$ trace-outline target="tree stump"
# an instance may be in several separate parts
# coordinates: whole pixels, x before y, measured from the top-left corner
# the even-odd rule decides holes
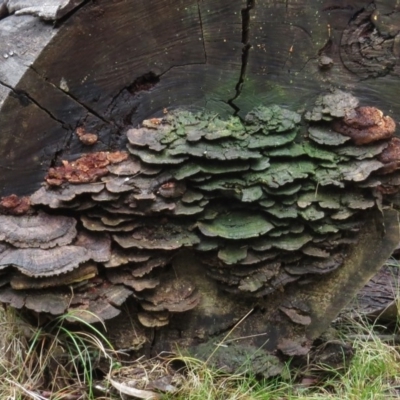
[[[61,160],[74,160],[89,149],[75,133],[78,129],[98,135],[98,141],[89,148],[91,152],[120,150],[126,146],[125,129],[138,126],[143,121],[178,109],[214,111],[223,117],[236,116],[243,117],[257,105],[278,105],[301,112],[312,106],[320,94],[336,87],[351,92],[359,99],[362,106],[375,106],[399,122],[400,108],[397,92],[400,75],[400,7],[395,1],[329,0],[275,1],[239,0],[165,0],[115,1],[59,0],[50,6],[38,0],[23,1],[5,0],[0,7],[0,120],[2,129],[0,139],[0,195],[29,195],[39,188],[49,168],[58,165]],[[197,308],[173,319],[167,329],[142,329],[135,321],[126,328],[126,317],[117,317],[111,334],[122,347],[139,348],[144,340],[149,354],[179,345],[187,347],[227,333],[238,323],[230,338],[250,337],[247,342],[270,351],[279,349],[287,355],[306,354],[311,344],[381,266],[399,242],[396,211],[386,210],[383,215],[384,230],[380,216],[374,215],[360,235],[360,246],[354,249],[340,269],[304,287],[295,284],[280,294],[255,301],[241,300],[220,291],[216,283],[205,276],[204,269],[189,251],[181,254],[174,261],[175,273],[193,278],[203,298]],[[312,323],[291,323],[302,314],[290,312],[290,304],[306,309]],[[136,305],[132,303],[130,312],[134,314]],[[279,311],[285,303],[285,312]]]

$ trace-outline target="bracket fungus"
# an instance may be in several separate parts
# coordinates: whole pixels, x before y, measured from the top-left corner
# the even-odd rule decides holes
[[[81,142],[85,145],[90,146],[94,145],[98,140],[98,136],[95,134],[90,133],[86,131],[83,127],[78,127],[76,130],[76,134]]]
[[[11,196],[3,197],[0,201],[0,209],[2,214],[19,215],[23,215],[27,213],[30,209],[30,201],[29,197],[19,197],[15,195],[9,195]]]
[[[334,122],[333,127],[335,131],[350,137],[356,145],[362,145],[374,142],[380,140],[388,139],[392,137],[395,131],[395,122],[390,116],[384,116],[382,112],[376,108],[372,107],[359,107],[351,110],[348,110],[343,118]]]
[[[348,93],[334,91],[317,99],[315,107],[303,115],[277,106],[255,108],[243,121],[236,117],[225,120],[212,113],[179,111],[143,123],[143,127],[127,129],[127,151],[92,153],[50,169],[41,188],[26,201],[11,197],[2,199],[0,221],[0,265],[5,282],[0,289],[0,302],[55,315],[70,310],[89,310],[102,319],[114,318],[119,312],[119,306],[130,296],[139,304],[138,320],[146,327],[166,326],[172,314],[192,310],[201,300],[196,284],[171,273],[168,264],[184,247],[198,254],[207,274],[223,290],[252,299],[270,295],[297,281],[303,285],[340,267],[348,248],[357,242],[358,234],[370,211],[384,207],[386,195],[397,192],[400,184],[399,139],[393,138],[395,127],[394,121],[373,107],[359,107],[357,98]],[[310,317],[281,306],[281,313],[302,325],[309,324]],[[49,308],[47,301],[58,297],[59,301]],[[93,318],[82,313],[82,318]]]
[[[111,164],[115,164],[123,161],[128,158],[128,154],[124,152],[108,153],[110,152],[99,152],[97,153],[90,153],[83,156],[77,160],[70,162],[66,160],[62,161],[62,166],[50,168],[46,177],[46,182],[51,186],[61,186],[64,182],[75,183],[85,183],[96,182],[103,176],[108,174],[108,170],[106,167]]]

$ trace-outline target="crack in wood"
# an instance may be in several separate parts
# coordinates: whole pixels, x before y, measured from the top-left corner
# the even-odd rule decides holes
[[[111,115],[118,102],[119,97],[121,96],[124,91],[127,91],[133,96],[143,91],[147,91],[151,89],[157,85],[160,81],[160,75],[155,74],[153,71],[150,71],[138,77],[130,84],[125,86],[121,89],[118,92],[112,99],[106,109],[105,115]],[[124,121],[136,110],[131,110],[128,114],[123,117]],[[120,126],[115,120],[114,123],[121,128],[125,126]],[[130,124],[127,121],[126,124]]]
[[[54,87],[62,92],[68,97],[77,103],[85,109],[87,110],[87,112],[93,115],[105,123],[110,125],[114,126],[113,122],[107,119],[103,116],[98,113],[93,109],[85,104],[79,101],[79,99],[74,96],[70,93],[63,90],[55,85],[54,86]]]
[[[64,23],[77,12],[82,8],[86,6],[89,3],[93,3],[93,0],[84,0],[84,1],[76,6],[76,7],[69,11],[59,19],[55,21],[54,26],[56,28],[57,28]]]
[[[326,6],[321,9],[321,11],[327,11],[344,10],[354,10],[354,6],[350,4],[348,4],[344,5],[339,3],[340,4],[331,4]]]
[[[199,2],[201,0],[198,0],[197,3],[199,19],[201,32],[202,34],[202,39],[204,54],[205,59],[205,63],[207,63],[207,55],[205,43],[205,38],[204,34],[203,23],[202,19],[201,10]]]
[[[138,94],[144,91],[148,91],[160,83],[162,77],[168,73],[175,68],[184,67],[194,65],[206,65],[206,60],[202,63],[187,63],[180,65],[181,64],[171,66],[163,72],[157,75],[152,71],[150,71],[138,77],[131,83],[121,88],[118,92],[112,99],[108,106],[107,106],[105,114],[107,115],[111,114],[114,109],[117,105],[120,97],[123,95],[124,91],[128,91],[134,98]],[[120,128],[124,128],[125,126],[130,124],[130,120],[137,110],[137,107],[133,107],[129,112],[129,113],[123,116],[123,125],[119,124],[118,121],[112,120],[113,124]]]
[[[113,122],[109,120],[108,120],[91,108],[89,107],[85,104],[81,102],[74,96],[70,93],[62,89],[48,80],[43,76],[32,66],[29,67],[42,79],[52,86],[52,87],[61,92],[72,100],[83,108],[89,113],[87,114],[91,114],[99,119],[106,124],[114,126]]]
[[[65,149],[69,147],[72,141],[73,132],[74,128],[70,125],[60,120],[52,114],[49,110],[42,106],[39,102],[34,99],[25,91],[19,90],[15,90],[11,89],[13,94],[14,93],[19,99],[22,95],[22,98],[25,97],[43,111],[51,118],[60,124],[62,129],[66,131],[67,136],[61,148],[56,151],[50,162],[50,166],[55,166],[63,154]]]
[[[11,95],[15,96],[24,106],[24,104],[28,105],[29,103],[30,102],[34,104],[40,109],[46,113],[49,117],[61,125],[62,128],[66,130],[72,129],[73,128],[69,125],[60,120],[56,117],[47,109],[41,105],[38,101],[33,98],[25,91],[16,89],[9,85],[4,82],[0,81],[0,84],[5,87],[11,90],[10,96]]]
[[[249,52],[252,46],[249,41],[250,23],[250,19],[251,11],[255,6],[255,0],[247,0],[247,4],[245,8],[241,10],[242,20],[242,41],[243,45],[242,54],[242,64],[239,79],[236,85],[235,90],[236,92],[234,97],[228,100],[228,104],[235,110],[234,115],[237,115],[241,109],[233,102],[241,95],[242,88],[245,78],[249,55]]]
[[[0,85],[4,87],[4,88],[8,90],[9,88],[9,86],[8,86],[2,82],[0,80]]]
[[[23,104],[27,104],[32,103],[41,110],[45,113],[53,120],[57,122],[63,130],[67,131],[68,137],[66,140],[65,145],[68,145],[72,138],[71,125],[67,124],[60,120],[27,93],[26,91],[14,89],[13,87],[1,81],[0,80],[0,85],[10,90],[10,95],[15,97]],[[60,157],[66,146],[62,146],[62,148],[56,151],[53,157],[50,161],[50,166],[54,166]],[[0,168],[15,171],[25,171],[28,169],[12,167],[0,164]]]
[[[74,138],[74,133],[79,126],[85,125],[86,121],[92,117],[98,119],[104,123],[108,125],[112,125],[111,122],[106,121],[104,118],[99,118],[99,116],[92,112],[83,104],[75,100],[70,96],[66,95],[70,103],[82,108],[82,112],[84,116],[78,119],[73,119],[68,123],[65,122],[63,118],[62,119],[54,117],[58,122],[64,126],[66,125],[68,128],[66,135],[61,146],[61,150],[57,150],[51,160],[52,165],[61,159],[65,150],[70,149]],[[43,76],[32,66],[30,66],[31,71],[33,71],[37,78],[42,81],[49,85],[53,88],[62,93],[63,97],[67,93],[59,88]],[[110,143],[107,144],[98,137],[98,142],[109,148],[111,146]],[[42,106],[41,108],[42,110],[51,112]]]

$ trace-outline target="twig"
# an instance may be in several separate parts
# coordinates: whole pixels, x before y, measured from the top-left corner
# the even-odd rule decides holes
[[[249,312],[236,323],[233,327],[225,336],[220,343],[218,343],[216,347],[212,353],[210,355],[205,362],[205,364],[209,364],[208,363],[212,357],[221,346],[223,346],[223,345],[226,340],[237,327],[254,311],[254,308],[252,308]]]

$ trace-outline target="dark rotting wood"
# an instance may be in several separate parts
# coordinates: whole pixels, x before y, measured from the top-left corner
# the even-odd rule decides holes
[[[369,318],[373,320],[377,319],[387,323],[391,323],[395,324],[398,318],[399,310],[397,298],[400,285],[398,262],[397,260],[392,260],[375,275],[340,314],[340,318],[352,317],[353,318]]]

